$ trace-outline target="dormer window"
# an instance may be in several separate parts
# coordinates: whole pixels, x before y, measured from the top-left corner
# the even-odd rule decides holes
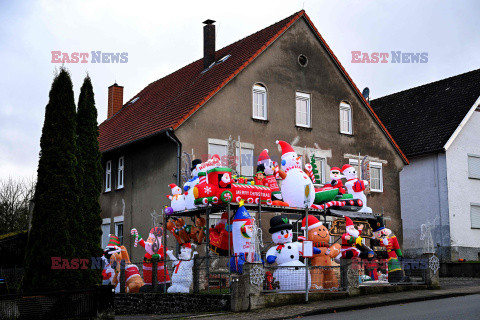
[[[344,134],[353,134],[352,125],[352,112],[351,107],[348,103],[344,102],[340,102],[340,132]]]
[[[252,94],[253,102],[253,119],[267,120],[267,92],[265,86],[262,85],[258,83],[253,86]]]

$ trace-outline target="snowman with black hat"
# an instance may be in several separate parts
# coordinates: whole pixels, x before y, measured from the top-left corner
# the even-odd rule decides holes
[[[293,226],[285,215],[274,216],[270,221],[270,227],[269,231],[272,235],[272,241],[274,242],[274,246],[268,250],[266,255],[267,263],[272,264],[276,262],[278,267],[273,274],[274,279],[279,282],[280,290],[305,290],[306,286],[305,277],[305,264],[299,261],[300,254],[302,254],[302,244],[299,242],[292,242],[293,236]],[[311,282],[310,278],[310,274],[308,274],[308,289],[310,289]]]

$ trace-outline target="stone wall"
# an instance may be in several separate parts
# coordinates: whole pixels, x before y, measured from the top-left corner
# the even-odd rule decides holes
[[[152,293],[139,293],[135,294],[115,294],[115,315],[130,314],[159,314],[182,313],[211,312],[216,311],[230,311],[230,295],[226,294],[174,294]]]

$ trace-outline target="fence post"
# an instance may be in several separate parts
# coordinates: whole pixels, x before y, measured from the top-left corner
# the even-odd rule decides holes
[[[125,275],[125,266],[126,264],[124,259],[122,259],[120,263],[120,293],[125,293],[125,284],[126,280]]]
[[[152,291],[155,292],[157,291],[158,283],[158,276],[157,272],[158,264],[158,259],[156,258],[151,258],[152,264]]]
[[[199,278],[200,280],[199,274],[200,270],[199,269],[199,264],[197,256],[198,255],[194,255],[193,260],[194,260],[193,269],[192,268],[193,274],[193,293],[199,293]]]
[[[308,262],[308,258],[306,257],[304,258],[305,266],[305,302],[308,302],[309,285],[308,281],[309,271]],[[306,223],[305,230],[306,241],[308,241],[308,217],[309,213],[308,210],[308,206],[306,206],[305,211],[305,215]]]
[[[209,284],[210,276],[209,263],[210,261],[209,256],[210,246],[210,242],[209,238],[210,238],[209,232],[210,224],[209,226],[210,220],[210,215],[211,209],[210,204],[207,204],[206,213],[206,226],[207,224],[206,233],[206,268],[207,288],[207,292],[210,292],[210,288]]]
[[[439,272],[440,264],[439,260],[435,253],[425,253],[423,254],[422,255],[422,260],[426,261],[420,265],[425,268],[424,272],[425,276],[425,284],[426,284],[434,288],[439,288],[440,286],[439,278],[440,270]]]

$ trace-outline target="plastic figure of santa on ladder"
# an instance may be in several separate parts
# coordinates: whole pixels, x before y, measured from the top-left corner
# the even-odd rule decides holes
[[[156,258],[159,260],[157,264],[157,283],[162,286],[170,284],[170,278],[167,270],[165,270],[163,259],[164,261],[162,240],[163,232],[163,228],[159,227],[153,227],[150,231],[147,241],[144,241],[135,228],[130,231],[135,238],[135,248],[138,242],[146,251],[144,256],[143,267],[143,276],[145,285],[140,291],[147,291],[151,290],[152,280],[152,258]],[[162,292],[162,288],[158,289]]]
[[[278,178],[278,166],[270,158],[268,154],[268,149],[264,149],[260,154],[257,162],[257,166],[263,165],[265,177],[263,178],[262,185],[270,187],[271,191],[271,201],[282,201],[281,192],[276,179]]]
[[[367,207],[367,202],[365,194],[363,192],[368,184],[368,181],[364,180],[359,180],[357,176],[356,170],[350,164],[345,164],[342,168],[342,172],[345,177],[348,181],[344,184],[349,193],[353,195],[353,198],[358,199],[362,201],[362,208],[358,211],[361,212],[368,213],[372,213],[372,209],[369,207]]]

